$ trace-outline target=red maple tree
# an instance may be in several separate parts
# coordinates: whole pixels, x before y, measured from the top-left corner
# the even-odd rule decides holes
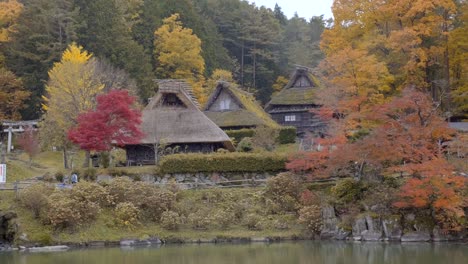
[[[110,151],[113,145],[122,146],[126,144],[134,144],[139,142],[144,135],[139,128],[141,121],[141,112],[133,106],[135,102],[135,98],[129,95],[127,91],[123,90],[111,90],[109,93],[97,96],[97,104],[96,109],[79,115],[77,119],[78,125],[68,131],[68,137],[71,142],[79,145],[81,149],[92,151]]]
[[[332,137],[324,141],[328,141],[328,148],[324,148],[320,151],[314,151],[303,153],[293,158],[287,165],[288,169],[298,172],[309,172],[312,178],[327,177],[343,173],[361,180],[364,176],[383,175],[404,175],[408,179],[399,191],[397,199],[393,205],[398,208],[423,208],[431,210],[439,224],[446,230],[460,228],[460,223],[457,219],[464,217],[463,207],[468,206],[467,200],[462,192],[467,182],[465,178],[454,174],[454,169],[444,156],[445,152],[445,142],[452,139],[455,131],[449,128],[447,123],[439,114],[438,104],[434,103],[425,93],[409,88],[403,91],[401,96],[383,104],[374,106],[372,110],[364,114],[344,115],[337,122],[344,125],[332,128]],[[372,124],[368,132],[360,135],[357,129],[349,129],[349,118],[355,119],[359,115],[360,124],[367,123]],[[332,142],[340,136],[345,137],[344,142]]]

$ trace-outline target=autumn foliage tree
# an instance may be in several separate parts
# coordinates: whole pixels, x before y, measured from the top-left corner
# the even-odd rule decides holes
[[[184,28],[182,23],[179,19],[179,14],[176,13],[163,20],[163,25],[154,32],[154,56],[157,62],[156,69],[157,76],[161,78],[185,79],[192,84],[195,95],[202,105],[206,100],[206,96],[203,92],[203,88],[205,64],[203,57],[201,55],[201,41],[193,32],[191,28]]]
[[[397,97],[386,103],[372,107],[372,111],[360,117],[367,122],[373,124],[365,133],[361,130],[348,131],[341,126],[332,127],[331,136],[318,141],[320,145],[317,149],[292,158],[287,167],[295,172],[302,171],[310,174],[310,178],[338,176],[351,176],[358,180],[366,180],[385,175],[390,177],[403,176],[408,177],[406,183],[401,188],[397,199],[394,204],[398,208],[422,208],[431,209],[436,217],[436,221],[445,229],[460,228],[459,218],[464,217],[463,207],[467,205],[462,193],[467,180],[453,174],[454,169],[445,158],[445,143],[452,138],[455,132],[449,128],[444,119],[439,115],[440,103],[434,103],[426,93],[408,87]],[[335,121],[337,123],[346,123],[346,115]]]
[[[135,98],[129,95],[127,90],[111,90],[109,93],[97,96],[97,104],[96,109],[80,114],[77,119],[77,125],[71,128],[68,132],[68,138],[74,143],[79,145],[81,149],[92,151],[110,151],[113,146],[122,146],[126,144],[134,144],[139,142],[143,135],[139,127],[141,120],[141,114],[139,110],[134,107],[135,102]]]
[[[33,165],[32,164],[32,161],[35,156],[40,153],[40,146],[38,136],[36,132],[34,131],[32,127],[28,126],[22,134],[18,137],[17,141],[19,145],[27,154],[29,158],[29,166]]]
[[[0,43],[9,41],[9,36],[12,31],[14,31],[14,26],[23,8],[22,4],[16,0],[9,0],[0,2]]]
[[[55,63],[53,68],[49,72],[49,81],[47,82],[46,89],[47,94],[43,98],[43,110],[46,112],[43,120],[40,124],[40,130],[41,140],[44,145],[56,146],[62,148],[64,156],[64,167],[68,169],[68,150],[72,147],[66,135],[68,130],[77,123],[77,116],[81,113],[94,108],[96,95],[102,92],[104,86],[95,75],[95,69],[96,65],[93,61],[92,55],[73,42],[63,53],[62,57],[60,62]]]
[[[379,75],[386,71],[394,79],[391,85],[390,93],[397,93],[408,85],[415,85],[432,92],[434,99],[447,101],[450,90],[451,77],[450,72],[451,68],[456,66],[450,64],[450,56],[457,47],[449,45],[449,32],[454,29],[454,20],[457,7],[454,0],[443,0],[439,1],[429,0],[401,0],[379,1],[357,0],[334,1],[332,8],[335,20],[333,27],[324,31],[321,46],[327,57],[327,61],[343,60],[343,65],[349,69],[349,64],[344,63],[348,56],[357,53],[362,53],[362,60],[368,60],[367,64],[353,64],[362,69],[381,68],[374,73]]]
[[[21,115],[20,111],[25,107],[25,100],[30,96],[30,92],[26,91],[21,80],[17,77],[10,71],[0,67],[0,119],[6,119],[19,120],[21,119]]]

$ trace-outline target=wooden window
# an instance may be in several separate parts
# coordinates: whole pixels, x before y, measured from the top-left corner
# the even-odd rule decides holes
[[[228,98],[226,98],[222,100],[220,104],[221,111],[222,110],[229,110],[230,108],[231,100]]]
[[[176,107],[186,107],[184,103],[180,100],[176,94],[170,93],[166,93],[168,94],[163,94],[162,99],[161,101],[163,106]]]
[[[286,115],[285,117],[285,121],[288,122],[292,122],[296,121],[296,115]]]
[[[312,85],[308,79],[303,76],[302,76],[296,80],[294,86],[292,87],[311,87]]]

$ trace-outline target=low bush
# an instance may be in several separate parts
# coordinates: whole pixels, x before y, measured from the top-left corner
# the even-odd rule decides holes
[[[266,204],[268,209],[272,213],[292,212],[298,209],[300,200],[303,187],[299,178],[295,175],[287,172],[288,173],[282,173],[268,180],[266,189],[265,190]]]
[[[87,199],[83,200],[78,199],[72,195],[70,190],[60,190],[54,192],[49,198],[49,207],[47,215],[47,219],[55,229],[73,229],[95,220],[100,211],[100,208],[98,204]]]
[[[231,212],[227,210],[221,209],[213,212],[212,217],[213,223],[218,227],[222,229],[226,229],[232,224],[234,219],[235,219],[235,215]]]
[[[227,154],[177,154],[163,157],[160,162],[158,172],[160,174],[188,173],[209,172],[276,172],[285,170],[285,164],[288,156],[271,153],[229,153]]]
[[[78,201],[85,201],[90,203],[94,203],[102,207],[107,207],[113,204],[113,202],[106,188],[96,183],[80,182],[74,186],[70,191],[70,195],[74,199]]]
[[[238,144],[236,150],[239,152],[249,152],[253,150],[253,148],[252,139],[249,137],[244,137]]]
[[[123,202],[125,203],[119,203],[114,210],[114,214],[115,216],[114,220],[116,225],[120,227],[125,227],[129,229],[133,229],[137,226],[139,225],[139,221],[140,211],[134,204],[127,202]]]
[[[262,219],[262,217],[254,213],[250,213],[245,216],[243,222],[246,227],[251,230],[261,230],[262,228],[262,223],[261,225]]]
[[[168,230],[177,230],[182,222],[181,220],[181,216],[176,212],[172,211],[166,211],[162,213],[160,223],[162,227]]]
[[[338,204],[345,204],[353,202],[359,200],[363,194],[366,189],[363,183],[350,178],[349,178],[338,181],[335,186],[331,188],[331,194]]]
[[[162,189],[152,184],[144,182],[134,182],[127,178],[116,178],[111,182],[107,188],[110,198],[114,204],[125,202],[130,202],[139,208],[142,212],[141,216],[145,219],[159,222],[161,216],[164,211],[171,210],[174,206],[176,195],[171,191],[166,189]]]
[[[296,138],[297,130],[295,127],[289,126],[287,127],[282,127],[278,129],[279,132],[277,136],[276,141],[280,144],[288,144],[295,143]],[[255,133],[255,129],[241,129],[239,130],[229,130],[225,131],[227,135],[231,138],[234,138],[235,142],[241,142],[243,138],[249,137],[253,137]]]
[[[310,205],[312,206],[307,206],[300,209],[299,214],[299,222],[304,225],[305,225],[308,230],[316,234],[320,233],[322,224],[322,220],[321,211],[320,207],[316,205]]]
[[[199,210],[195,212],[190,214],[189,214],[187,219],[191,226],[195,229],[207,229],[208,227],[211,223],[211,217],[210,219],[208,210]]]
[[[64,173],[60,171],[59,171],[55,173],[55,178],[57,182],[63,182],[64,178]]]
[[[85,169],[78,174],[78,176],[87,181],[96,181],[97,177],[97,172],[95,168],[88,168],[86,169]]]
[[[231,138],[234,138],[235,142],[241,142],[242,140],[243,139],[247,137],[253,137],[254,133],[254,130],[252,129],[241,129],[239,130],[227,130],[225,131],[227,135]]]
[[[126,174],[125,170],[116,168],[108,168],[107,171],[108,174],[112,176],[117,177],[125,176]]]
[[[47,210],[48,204],[48,196],[53,192],[53,188],[43,183],[42,183],[32,185],[20,192],[20,201],[23,206],[28,209],[32,212],[35,218],[39,218],[44,211]]]
[[[276,146],[277,140],[279,134],[279,130],[277,129],[265,126],[258,126],[255,130],[254,136],[252,138],[252,142],[255,147],[264,149],[268,151],[272,151],[274,150]]]

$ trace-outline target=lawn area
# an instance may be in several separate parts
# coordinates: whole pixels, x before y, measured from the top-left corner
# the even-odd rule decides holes
[[[292,153],[297,152],[299,148],[299,144],[298,143],[294,143],[292,144],[286,144],[278,145],[275,150],[274,152],[281,153]]]
[[[54,175],[58,171],[69,173],[72,170],[67,170],[63,169],[63,161],[62,152],[56,151],[48,151],[39,153],[32,161],[30,166],[28,156],[24,153],[20,152],[16,152],[9,155],[6,160],[7,168],[7,182],[12,182],[30,179],[35,177],[47,175],[45,174]],[[80,167],[84,159],[85,155],[83,151],[79,151],[72,157],[75,165],[76,166]]]

